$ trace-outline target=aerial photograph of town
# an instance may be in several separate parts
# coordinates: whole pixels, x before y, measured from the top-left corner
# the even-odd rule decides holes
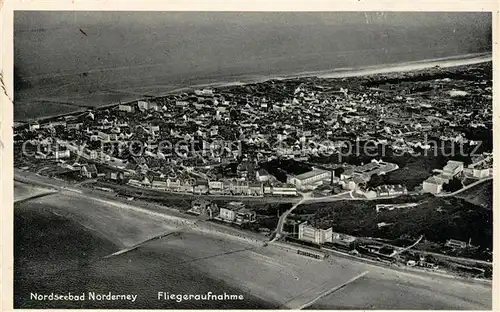
[[[14,11],[14,221],[14,307],[25,309],[348,309],[492,310],[493,234],[493,105],[492,14],[486,12],[231,12],[32,11]]]

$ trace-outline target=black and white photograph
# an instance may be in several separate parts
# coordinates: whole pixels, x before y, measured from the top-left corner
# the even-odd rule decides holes
[[[13,298],[8,298],[15,309],[205,309],[376,310],[492,310],[493,239],[493,12],[479,9],[473,12],[363,11],[114,11],[70,10],[59,11],[14,10],[13,15],[13,180],[13,204],[13,221]]]

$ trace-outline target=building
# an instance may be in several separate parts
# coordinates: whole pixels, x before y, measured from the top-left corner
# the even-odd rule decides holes
[[[237,211],[236,212],[236,217],[234,222],[237,224],[252,223],[256,221],[256,212],[247,208],[243,208]]]
[[[29,131],[35,131],[40,129],[40,124],[37,122],[33,122],[35,123],[29,123],[29,127],[28,125]]]
[[[222,208],[220,209],[219,218],[223,221],[230,222],[234,222],[236,218],[236,214],[235,211],[232,210],[227,208]]]
[[[310,171],[296,176],[290,176],[287,182],[293,184],[299,189],[310,188],[314,188],[314,187],[322,184],[323,180],[331,180],[332,172],[325,170],[314,168]]]
[[[210,219],[211,219],[218,214],[219,214],[219,209],[217,205],[207,200],[198,199],[193,201],[192,200],[191,207],[187,212],[195,215],[199,215],[206,216]]]
[[[332,243],[337,247],[339,247],[343,249],[353,249],[355,244],[357,240],[357,238],[353,236],[341,233],[332,232]]]
[[[116,172],[108,171],[106,174],[106,178],[110,180],[117,181],[119,182],[124,181],[125,177],[123,172]]]
[[[69,158],[70,156],[70,151],[68,150],[61,150],[63,151],[56,150],[53,154],[53,158],[58,159],[62,159]]]
[[[255,196],[263,196],[264,194],[263,185],[260,183],[250,183],[249,186],[249,191],[250,195]]]
[[[473,168],[472,171],[472,175],[474,178],[481,179],[489,177],[491,174],[490,175],[491,168],[485,168],[481,169]]]
[[[197,180],[194,186],[193,192],[197,194],[207,194],[209,191],[208,181],[202,180]]]
[[[256,212],[252,210],[246,208],[242,202],[229,202],[226,207],[220,209],[220,211],[218,219],[227,222],[235,223],[237,224],[252,223],[256,221]]]
[[[200,96],[213,96],[214,94],[213,95],[213,90],[209,89],[204,89],[200,90],[196,90],[194,91],[195,95]]]
[[[446,247],[455,248],[463,249],[467,247],[467,243],[463,241],[453,239],[449,239],[445,244]]]
[[[453,176],[455,176],[463,171],[464,167],[464,163],[460,161],[457,161],[452,160],[448,161],[446,166],[443,169],[443,173]]]
[[[260,182],[265,182],[269,181],[271,177],[269,173],[264,169],[259,169],[256,173],[256,179]]]
[[[87,178],[93,178],[97,177],[98,173],[97,169],[95,165],[96,164],[88,164],[90,165],[85,165],[81,167],[81,175]]]
[[[152,183],[152,187],[156,189],[163,190],[167,190],[168,186],[167,181],[162,179],[155,179]]]
[[[210,193],[222,193],[224,189],[224,183],[221,181],[209,181],[208,184],[208,188],[209,186]]]
[[[297,188],[294,186],[287,186],[277,187],[273,186],[273,187],[266,188],[265,186],[264,191],[264,193],[268,194],[270,192],[272,195],[277,196],[297,196]]]
[[[305,221],[299,225],[299,234],[298,238],[301,240],[315,243],[316,244],[322,244],[328,242],[332,243],[332,228],[322,229],[316,228],[310,225]]]
[[[428,193],[437,194],[441,193],[443,189],[443,187],[444,181],[439,178],[435,176],[431,176],[423,182],[423,191]]]
[[[341,180],[344,180],[352,178],[357,177],[367,182],[371,179],[371,176],[376,175],[383,175],[395,170],[399,169],[399,166],[396,164],[385,162],[381,160],[372,159],[369,163],[359,166],[345,170],[341,175]]]
[[[138,106],[139,110],[143,111],[146,110],[153,110],[157,111],[158,110],[158,106],[156,103],[152,102],[142,101],[138,101]]]
[[[133,106],[132,105],[124,104],[119,104],[118,109],[119,111],[123,111],[129,113],[133,113],[135,110]]]

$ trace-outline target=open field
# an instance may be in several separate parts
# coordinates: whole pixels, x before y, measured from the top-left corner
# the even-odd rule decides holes
[[[475,186],[456,195],[455,197],[463,199],[473,204],[490,210],[493,209],[493,181],[488,181],[481,184]]]

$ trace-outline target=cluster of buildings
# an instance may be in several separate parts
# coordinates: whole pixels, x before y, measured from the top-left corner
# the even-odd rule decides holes
[[[257,215],[255,211],[251,209],[246,208],[245,203],[233,201],[228,203],[223,207],[219,207],[214,203],[210,201],[201,199],[199,199],[192,201],[191,207],[187,212],[195,215],[207,217],[209,219],[217,220],[229,223],[240,225],[251,223],[255,223],[257,220]]]
[[[440,194],[443,190],[443,186],[449,183],[454,177],[462,177],[476,179],[481,179],[488,178],[493,176],[493,157],[491,153],[486,153],[480,156],[472,158],[472,163],[465,167],[463,162],[459,161],[451,160],[441,169],[435,169],[434,171],[436,174],[423,181],[422,187],[424,192],[435,194]]]
[[[448,184],[451,180],[462,172],[464,168],[464,163],[460,161],[449,160],[442,170],[435,170],[438,174],[430,177],[424,181],[422,186],[424,192],[435,194],[440,194],[443,190],[443,185]]]
[[[162,177],[158,177],[151,181],[147,176],[142,180],[130,179],[127,183],[133,186],[150,188],[155,190],[178,193],[183,193],[201,195],[218,195],[251,196],[298,196],[297,188],[293,185],[279,184],[277,183],[273,185],[267,184],[260,182],[252,182],[233,180],[213,181],[209,180],[189,178],[181,179],[177,179]]]

